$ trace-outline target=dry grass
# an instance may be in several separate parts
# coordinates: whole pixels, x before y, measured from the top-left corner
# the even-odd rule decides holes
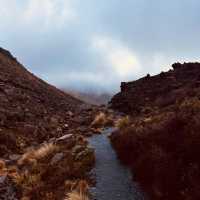
[[[89,170],[89,162],[88,158],[80,161],[75,162],[75,157],[68,149],[64,149],[64,147],[52,144],[44,145],[37,149],[29,151],[22,156],[18,163],[19,163],[17,172],[13,169],[12,175],[12,179],[15,184],[17,189],[22,197],[33,199],[44,199],[48,200],[63,199],[66,192],[69,193],[66,199],[73,199],[78,198],[82,200],[88,200],[88,185],[86,181],[77,181],[78,177],[84,177],[85,172]],[[53,157],[57,152],[63,152],[65,156],[57,165],[50,164]],[[70,179],[75,178],[72,180]],[[69,180],[66,182],[64,181]],[[3,163],[2,166],[3,169]]]
[[[200,161],[199,157],[200,149],[199,147],[200,137],[199,131],[200,127],[200,99],[186,99],[186,101],[176,105],[178,107],[172,108],[176,111],[167,113],[166,110],[161,110],[158,114],[152,113],[146,121],[146,116],[134,119],[128,127],[124,129],[118,129],[111,137],[111,141],[118,154],[119,158],[125,163],[129,165],[134,172],[134,176],[146,190],[149,193],[150,199],[200,199],[200,194],[198,186],[200,182],[200,176],[199,172],[200,166]],[[124,123],[123,121],[122,126],[120,122],[120,128],[124,127]]]
[[[30,163],[35,164],[37,161],[38,160],[42,159],[56,151],[58,148],[55,144],[49,143],[51,144],[46,144],[42,146],[38,149],[34,150],[31,150],[24,154],[20,160],[18,162],[19,165],[22,165],[26,163]]]
[[[76,189],[69,193],[68,193],[66,198],[64,199],[67,200],[89,200],[88,193],[89,186],[88,185],[86,181],[83,180],[79,181],[79,182],[76,188]]]
[[[15,183],[21,187],[23,187],[23,189],[27,190],[31,189],[37,185],[41,180],[40,174],[31,174],[27,171],[23,172],[25,173],[15,176],[14,180],[15,182]]]
[[[46,144],[37,149],[34,149],[30,150],[21,157],[22,158],[18,160],[18,165],[21,166],[26,166],[26,170],[17,173],[17,172],[13,171],[12,176],[12,178],[18,188],[20,188],[23,198],[24,196],[27,198],[31,197],[32,195],[39,196],[40,191],[39,190],[43,188],[45,184],[42,176],[46,171],[49,167],[48,162],[49,164],[49,160],[54,153],[58,150],[57,146],[51,143],[50,144]],[[39,194],[37,194],[33,191],[37,190]]]
[[[83,155],[83,159],[76,161],[76,155],[72,152],[73,148],[69,148],[62,144],[62,145],[57,144],[57,145],[51,143],[49,144],[41,145],[37,148],[33,149],[29,149],[18,161],[18,165],[14,166],[7,166],[4,162],[0,160],[0,174],[7,174],[12,181],[15,186],[20,198],[29,199],[42,199],[49,200],[64,199],[66,193],[70,193],[67,197],[67,199],[75,199],[88,200],[88,186],[86,181],[80,181],[79,177],[83,178],[92,166],[93,160],[91,160],[90,155]],[[63,158],[55,164],[52,164],[52,158],[58,153],[63,153]],[[86,144],[81,144],[84,143],[84,138],[81,137],[77,138],[76,143],[86,148]],[[66,179],[69,181],[65,183]]]
[[[102,112],[101,112],[97,115],[96,116],[94,120],[91,124],[91,127],[94,128],[101,128],[106,127],[113,126],[113,116],[108,114],[106,114]]]
[[[91,125],[92,127],[97,128],[104,126],[104,125],[106,122],[106,117],[105,113],[101,112],[95,117],[95,118]]]
[[[66,200],[88,200],[90,199],[86,196],[88,195],[81,194],[76,191],[71,191],[73,192],[69,193],[65,199]]]
[[[116,127],[121,130],[127,128],[130,124],[130,120],[129,116],[125,116],[127,117],[120,118],[116,123]]]

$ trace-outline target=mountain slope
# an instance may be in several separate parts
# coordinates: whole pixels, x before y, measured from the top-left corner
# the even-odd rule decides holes
[[[21,100],[25,104],[29,103],[27,99],[30,97],[34,98],[32,103],[35,103],[36,105],[41,102],[46,106],[50,107],[54,110],[59,111],[71,109],[76,109],[74,108],[82,102],[78,100],[69,95],[68,95],[43,81],[35,76],[29,72],[19,63],[17,61],[7,50],[0,49],[0,75],[1,87],[1,91],[4,95],[8,94],[10,98],[12,95],[21,96],[21,98],[16,98],[17,101]],[[21,89],[21,95],[20,92]]]
[[[94,163],[94,151],[89,146],[83,134],[92,134],[90,126],[96,112],[95,108],[86,104],[79,100],[61,91],[38,78],[29,72],[6,50],[0,48],[0,192],[0,199],[38,199],[45,200],[49,199],[54,200],[64,199],[73,189],[79,191],[87,197],[87,190],[82,187],[88,188],[87,177]]]
[[[24,146],[36,141],[40,142],[47,138],[64,133],[58,127],[62,127],[65,123],[70,124],[70,117],[67,113],[79,112],[79,108],[84,104],[79,100],[61,91],[38,78],[29,72],[7,51],[1,48],[0,49],[0,143],[1,155],[14,151],[20,150]]]
[[[111,100],[112,107],[129,115],[129,118],[123,118],[119,125],[119,129],[112,134],[111,141],[118,154],[119,158],[131,168],[135,177],[148,194],[150,199],[157,200],[168,200],[170,199],[177,200],[200,199],[199,184],[200,186],[200,160],[199,158],[200,148],[200,64],[198,63],[187,63],[181,64],[177,63],[172,66],[174,70],[152,77],[148,76],[137,81],[122,84],[122,91]]]

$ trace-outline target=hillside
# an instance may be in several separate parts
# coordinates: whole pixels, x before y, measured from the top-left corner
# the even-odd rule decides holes
[[[48,84],[35,76],[28,71],[6,50],[0,48],[0,199],[12,200],[23,199],[46,199],[57,200],[64,199],[70,193],[73,185],[74,192],[79,190],[86,195],[88,186],[88,174],[94,163],[94,151],[90,148],[84,136],[93,133],[89,126],[94,118],[96,111],[94,107],[88,105]],[[83,184],[85,189],[83,191]]]
[[[200,186],[200,161],[199,157],[200,149],[200,135],[199,131],[200,127],[200,63],[185,63],[183,64],[177,63],[172,65],[173,70],[151,77],[149,75],[139,80],[127,83],[122,83],[121,92],[111,99],[111,107],[121,112],[128,113],[129,117],[123,118],[118,124],[118,130],[113,133],[111,137],[111,141],[120,159],[132,169],[135,178],[147,193],[150,199],[169,200],[169,199],[178,200],[193,200],[200,199],[199,184]]]
[[[67,94],[48,84],[35,76],[29,72],[7,51],[1,48],[0,51],[0,126],[1,130],[0,139],[0,143],[5,143],[4,137],[1,140],[4,130],[9,131],[10,138],[8,138],[8,147],[12,144],[12,148],[16,147],[9,141],[12,137],[12,134],[19,137],[19,134],[27,140],[36,139],[41,141],[45,138],[52,137],[55,131],[50,129],[50,123],[58,123],[60,120],[64,125],[64,120],[69,124],[67,117],[67,112],[78,112],[79,108],[83,102]],[[2,150],[3,146],[1,146],[1,155],[5,153]]]
[[[200,63],[186,63],[182,64],[176,63],[172,65],[173,71],[172,69],[167,72],[162,72],[158,75],[154,76],[147,75],[147,76],[135,81],[126,83],[125,82],[121,84],[121,92],[115,95],[110,102],[113,109],[129,114],[137,114],[143,112],[148,112],[148,109],[162,108],[167,107],[176,103],[176,101],[182,100],[183,98],[188,96],[191,97],[196,95],[200,86]]]
[[[24,108],[26,106],[31,109],[37,109],[37,106],[42,104],[46,108],[48,112],[62,112],[68,110],[74,110],[77,106],[81,104],[80,100],[76,99],[69,95],[48,84],[35,76],[26,70],[9,52],[1,48],[0,51],[0,78],[1,94],[2,96],[1,101],[1,105],[3,105],[3,98],[5,103],[5,98],[9,98],[13,100],[12,104],[10,101],[4,104],[4,106],[11,108],[15,105],[17,108],[17,104],[24,104]],[[42,110],[38,109],[37,112],[45,112]]]

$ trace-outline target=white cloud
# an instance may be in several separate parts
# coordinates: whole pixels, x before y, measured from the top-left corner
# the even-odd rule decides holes
[[[60,28],[63,26],[67,26],[69,22],[74,21],[77,17],[77,13],[75,8],[73,5],[72,0],[33,0],[21,1],[20,3],[16,0],[0,0],[1,7],[0,8],[0,18],[1,24],[5,24],[8,26],[12,24],[13,25],[19,26],[20,25],[32,28],[34,29],[35,28],[39,31],[41,28],[42,30],[49,29],[47,30],[53,29]]]
[[[50,28],[51,25],[58,26],[68,25],[64,23],[70,22],[68,21],[73,20],[76,18],[76,14],[74,9],[70,0],[30,0],[27,4],[26,9],[23,15],[23,17],[26,23],[37,23],[46,27]],[[51,27],[54,28],[56,27]]]
[[[93,48],[95,48],[108,65],[112,67],[119,77],[124,78],[137,74],[141,71],[141,67],[138,59],[136,55],[132,50],[125,46],[119,41],[104,37],[94,37],[92,44]]]
[[[168,71],[170,66],[171,66],[172,63],[173,65],[173,60],[175,60],[171,58],[166,56],[164,53],[159,52],[155,52],[152,56],[151,63],[151,72],[152,74],[156,74],[160,72],[161,71]]]
[[[89,81],[95,87],[102,84],[109,85],[109,89],[118,88],[121,81],[131,81],[149,73],[153,75],[163,70],[167,70],[171,63],[179,61],[198,61],[200,48],[199,45],[200,40],[199,14],[198,9],[200,5],[200,1],[196,0],[186,1],[182,4],[178,1],[166,1],[164,4],[157,0],[147,3],[143,0],[124,1],[118,0],[111,1],[103,0],[102,1],[94,0],[0,0],[0,42],[1,46],[9,50],[26,66],[33,72],[42,77],[48,79],[52,83],[58,86],[64,85],[71,81],[74,85],[74,80],[82,86]],[[184,12],[187,7],[187,13]]]

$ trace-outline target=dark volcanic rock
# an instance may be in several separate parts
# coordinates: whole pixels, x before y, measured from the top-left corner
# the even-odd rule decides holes
[[[121,85],[121,92],[115,95],[110,102],[113,109],[130,114],[138,114],[146,108],[151,107],[151,109],[156,108],[164,107],[175,104],[175,102],[189,95],[194,97],[196,93],[195,90],[200,87],[200,63],[186,63],[182,64],[176,63],[172,65],[173,69],[167,72],[163,72],[158,75],[154,76],[147,75],[147,76],[136,81],[125,83],[124,81]]]

